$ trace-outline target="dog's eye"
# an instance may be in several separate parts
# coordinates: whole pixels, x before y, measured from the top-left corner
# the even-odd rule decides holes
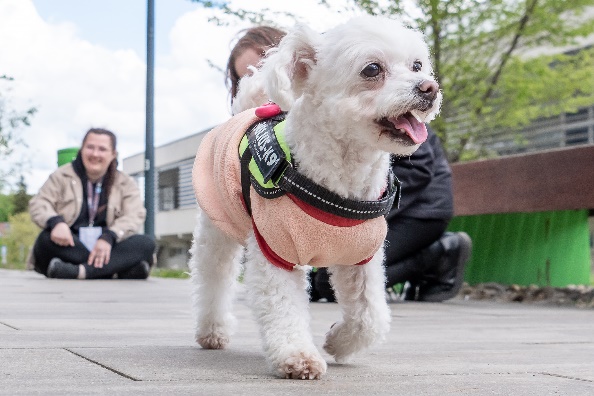
[[[372,64],[368,64],[361,72],[361,75],[364,77],[371,78],[376,77],[381,73],[382,69],[380,65],[376,63],[370,63]]]
[[[415,72],[417,72],[421,71],[422,67],[422,62],[418,60],[417,60],[413,62],[412,70]]]

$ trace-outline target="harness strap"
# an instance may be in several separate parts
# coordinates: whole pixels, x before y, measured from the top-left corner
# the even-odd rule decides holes
[[[346,218],[360,220],[364,220],[371,219],[386,215],[391,209],[396,199],[398,205],[400,198],[401,184],[391,170],[389,173],[387,183],[387,189],[379,200],[373,201],[361,201],[344,198],[315,183],[303,175],[297,172],[291,165],[287,165],[286,169],[277,184],[284,191],[292,194],[303,201],[326,212]]]
[[[245,206],[249,216],[252,217],[251,205],[250,190],[251,180],[249,169],[249,164],[252,158],[252,154],[250,150],[246,149],[241,156],[240,162],[241,176],[241,182],[242,194]]]
[[[246,135],[253,142],[241,153],[241,179],[243,199],[249,215],[251,216],[250,184],[261,197],[271,199],[289,193],[301,200],[323,211],[349,219],[365,220],[387,215],[395,203],[399,206],[401,191],[401,184],[390,168],[387,180],[387,186],[386,190],[380,199],[375,201],[361,201],[344,198],[317,184],[305,176],[299,173],[287,159],[279,145],[273,127],[284,119],[284,114],[276,117],[258,122],[246,130]],[[279,161],[275,161],[272,167],[266,166],[262,157],[263,149],[256,146],[256,139],[251,135],[255,129],[257,133],[258,142],[267,142],[265,149],[266,159],[270,159],[270,153],[274,152]],[[264,179],[264,183],[271,181],[273,188],[263,187],[251,173],[249,169],[249,163],[254,159]],[[254,155],[253,150],[258,150],[258,159]]]

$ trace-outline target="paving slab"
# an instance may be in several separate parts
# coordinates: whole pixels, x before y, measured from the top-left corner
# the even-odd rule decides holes
[[[229,348],[223,351],[203,350],[194,343],[189,280],[152,278],[146,281],[84,281],[47,279],[35,273],[0,269],[0,395],[167,395],[460,395],[594,395],[594,310],[496,302],[453,300],[443,303],[398,302],[390,304],[393,323],[386,342],[356,356],[349,364],[339,365],[324,353],[329,364],[327,376],[318,381],[285,380],[276,378],[267,365],[263,355],[257,327],[241,290],[235,308],[239,325]],[[312,329],[316,345],[322,347],[325,332],[341,316],[337,304],[311,303]]]

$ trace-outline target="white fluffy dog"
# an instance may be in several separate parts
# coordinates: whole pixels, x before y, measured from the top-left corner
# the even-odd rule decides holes
[[[262,83],[268,98],[287,112],[284,137],[292,157],[293,167],[312,183],[349,202],[373,202],[386,195],[391,153],[401,156],[411,155],[426,137],[425,123],[433,119],[439,110],[441,94],[433,76],[428,49],[420,33],[406,28],[394,20],[375,17],[358,17],[321,35],[304,26],[298,26],[281,41],[278,48],[270,51],[258,72],[250,79],[256,90]],[[391,315],[384,295],[383,240],[386,228],[383,216],[376,217],[378,233],[366,264],[354,255],[351,261],[349,249],[359,250],[358,243],[346,242],[346,251],[339,238],[325,240],[319,253],[313,251],[316,240],[337,229],[341,232],[350,227],[322,224],[321,231],[311,232],[310,226],[270,217],[271,212],[251,218],[244,210],[238,232],[229,231],[229,218],[214,214],[209,205],[227,205],[221,200],[199,200],[200,210],[189,264],[192,276],[194,308],[196,312],[196,340],[205,349],[223,349],[228,343],[235,320],[232,313],[233,290],[240,271],[241,244],[246,247],[244,280],[251,305],[260,328],[266,357],[276,373],[285,378],[318,379],[326,372],[327,363],[314,344],[310,330],[307,272],[313,266],[328,266],[331,274],[331,282],[342,311],[342,320],[331,326],[323,347],[338,362],[344,362],[353,354],[383,339],[389,330]],[[262,247],[262,239],[273,238],[276,230],[284,227],[310,234],[305,250],[298,253],[290,268],[280,268],[270,262],[271,253]],[[211,160],[207,141],[213,141],[220,128],[216,128],[204,138],[198,153],[194,170],[195,188],[198,196],[201,191],[218,188],[217,184],[209,182],[203,164]],[[210,169],[224,178],[237,178],[236,168],[226,170],[226,162],[216,162]],[[263,199],[251,187],[252,205]],[[292,255],[272,251],[284,263]],[[241,190],[228,194],[238,201],[242,201]],[[241,113],[239,117],[253,117],[253,109]],[[277,231],[283,240],[302,237],[288,237],[281,231]],[[239,164],[238,148],[234,146],[235,160]],[[242,83],[240,90],[249,90],[247,81]],[[284,197],[266,200],[275,203]]]

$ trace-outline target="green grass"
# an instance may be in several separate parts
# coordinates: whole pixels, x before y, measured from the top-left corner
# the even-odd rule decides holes
[[[18,262],[14,263],[10,262],[5,265],[0,264],[0,268],[3,269],[21,270],[25,270],[26,268],[26,264],[23,262]]]
[[[185,269],[181,269],[159,268],[153,268],[151,271],[151,276],[155,277],[170,278],[178,278],[185,279],[189,278],[189,270]]]

